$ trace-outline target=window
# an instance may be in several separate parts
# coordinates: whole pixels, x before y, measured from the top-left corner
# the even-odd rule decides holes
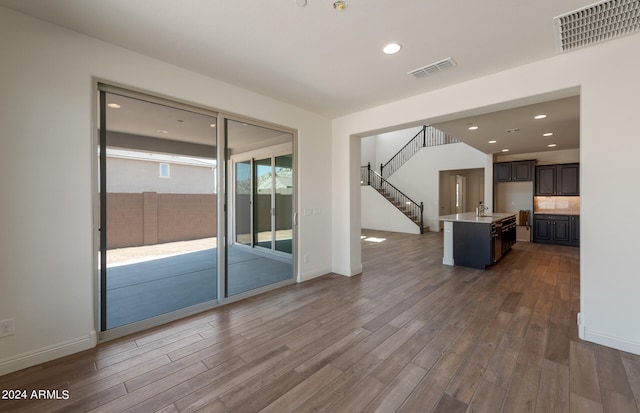
[[[170,178],[170,165],[165,163],[160,163],[159,168],[159,177],[162,178]]]

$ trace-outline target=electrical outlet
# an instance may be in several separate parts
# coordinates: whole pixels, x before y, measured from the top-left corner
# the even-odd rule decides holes
[[[0,337],[10,336],[11,335],[15,334],[15,332],[14,319],[9,319],[7,320],[1,320],[0,323]]]

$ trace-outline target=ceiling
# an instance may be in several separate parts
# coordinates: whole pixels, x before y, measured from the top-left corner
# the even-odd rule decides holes
[[[0,0],[1,5],[140,53],[289,103],[330,118],[334,118],[546,58],[556,55],[553,18],[557,16],[591,4],[594,0],[543,0],[534,2],[522,0],[487,0],[480,2],[412,0],[347,0],[345,10],[334,10],[333,0],[308,0],[304,7],[298,5],[303,0],[135,0],[88,1],[84,0]],[[523,112],[514,109],[506,113],[467,118],[438,126],[488,154],[507,147],[511,153],[534,149],[529,143],[537,138],[539,123],[530,123]],[[537,107],[538,112],[556,113],[545,120],[546,125],[556,130],[558,148],[578,147],[578,99],[553,103],[553,108]],[[449,57],[455,61],[455,67],[421,78],[410,77],[407,72]],[[383,54],[382,47],[392,41],[402,44],[402,50],[394,55]],[[517,139],[506,146],[504,130],[519,127]],[[485,124],[472,134],[462,126],[476,121]],[[490,135],[500,142],[491,146],[487,145]],[[570,103],[570,107],[563,109],[559,103]]]
[[[146,137],[213,146],[216,138],[217,128],[217,118],[214,114],[208,115],[148,101],[111,93],[106,93],[106,120],[107,130],[111,132],[117,132]],[[227,146],[231,154],[246,152],[264,147],[292,141],[293,137],[290,133],[237,121],[229,120],[227,124]]]
[[[579,148],[580,126],[580,109],[579,96],[565,98],[467,117],[431,125],[483,152],[489,154],[519,154]],[[536,120],[537,115],[547,116]]]

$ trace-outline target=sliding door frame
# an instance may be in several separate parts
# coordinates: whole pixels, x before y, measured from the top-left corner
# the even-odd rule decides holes
[[[99,215],[94,212],[95,226],[98,233],[96,246],[93,251],[100,251],[100,262],[96,268],[99,268],[98,275],[98,285],[96,293],[96,322],[99,342],[106,341],[192,315],[219,306],[220,302],[218,298],[213,298],[204,302],[113,328],[107,330],[107,320],[105,316],[108,304],[107,297],[107,254],[105,253],[108,233],[107,222],[107,174],[106,165],[107,127],[106,94],[118,95],[180,110],[192,112],[216,119],[216,126],[220,115],[215,111],[164,98],[149,94],[96,81],[96,89],[98,96],[98,109],[93,113],[99,113],[99,126],[97,143],[100,155],[98,160],[99,180],[97,191],[98,197],[95,211],[100,204]],[[216,157],[220,154],[219,135],[216,127],[215,143]],[[186,146],[194,146],[193,152],[201,150],[205,145],[187,143]],[[216,172],[216,185],[219,185],[220,173]],[[217,194],[217,209],[221,204],[220,195]],[[219,270],[216,270],[215,277],[219,280]],[[221,234],[218,228],[216,238]],[[219,298],[220,291],[218,285],[217,292]],[[216,166],[221,163],[216,159]]]
[[[255,224],[254,199],[255,195],[254,188],[257,184],[255,181],[255,160],[262,159],[271,159],[270,166],[273,176],[270,208],[275,209],[275,170],[277,166],[275,163],[277,157],[285,155],[293,155],[293,145],[288,143],[284,143],[236,155],[230,157],[229,181],[230,185],[230,192],[233,196],[229,207],[230,211],[235,211],[237,202],[236,199],[236,164],[244,162],[249,162],[251,166],[251,220],[250,224],[251,236],[250,246],[236,242],[237,230],[235,222],[231,222],[229,230],[231,244],[237,245],[242,248],[250,248],[270,253],[276,255],[293,258],[293,251],[291,254],[278,251],[275,247],[275,240],[276,222],[274,214],[270,213],[271,240],[272,244],[270,248],[259,246],[254,238],[255,234]],[[295,238],[295,225],[294,221],[295,217],[292,217],[292,238]],[[295,211],[295,186],[294,188],[292,211]],[[295,182],[296,171],[294,166],[294,171],[293,178]]]
[[[106,153],[96,157],[96,148],[106,148],[106,93],[113,93],[144,100],[194,112],[217,118],[216,124],[217,196],[217,289],[217,303],[207,302],[112,329],[106,330],[100,316],[106,309],[106,301],[99,296],[106,293],[106,278],[101,276],[101,272],[106,271],[106,254],[93,254],[93,262],[95,286],[94,291],[95,310],[94,315],[98,342],[103,342],[170,322],[255,295],[297,282],[299,278],[297,261],[298,217],[298,133],[295,129],[207,107],[193,105],[188,102],[135,88],[128,85],[117,85],[112,82],[93,77],[93,126],[91,153],[91,170],[93,193],[94,246],[93,251],[100,251],[102,245],[106,245],[106,227],[100,227],[106,224],[106,208],[97,208],[101,201],[106,201],[106,175]],[[226,286],[226,250],[228,239],[228,211],[227,207],[228,191],[228,168],[226,125],[227,120],[232,120],[281,131],[292,135],[292,149],[294,174],[293,178],[292,257],[292,279],[228,297],[225,296]]]
[[[218,152],[219,159],[224,159],[224,162],[220,162],[221,168],[224,164],[224,172],[219,169],[219,176],[223,181],[219,187],[219,199],[223,199],[225,203],[224,207],[219,209],[219,213],[224,214],[224,222],[219,226],[224,226],[224,242],[225,248],[218,248],[219,262],[224,262],[224,271],[218,284],[220,289],[219,300],[221,305],[237,301],[294,283],[299,281],[297,258],[298,223],[298,135],[297,130],[266,122],[223,112],[219,112],[219,119],[220,125],[218,138],[224,141],[224,155],[227,155],[227,121],[234,121],[279,131],[292,135],[292,142],[272,146],[290,145],[290,152],[293,157],[292,165],[294,170],[292,181],[293,202],[292,209],[292,251],[291,255],[292,265],[292,275],[290,279],[230,296],[226,296],[226,278],[227,274],[226,257],[220,257],[220,254],[226,255],[226,246],[235,243],[235,227],[230,221],[228,211],[233,211],[235,205],[232,201],[226,205],[227,200],[233,200],[235,189],[233,163],[232,159],[247,159],[256,157],[246,155],[264,153],[260,149],[237,155],[220,157],[223,156]]]

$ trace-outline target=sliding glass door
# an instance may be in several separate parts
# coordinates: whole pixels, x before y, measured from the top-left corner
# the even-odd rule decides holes
[[[273,230],[272,226],[273,198],[273,174],[272,157],[262,159],[253,160],[254,180],[253,197],[254,201],[253,214],[254,218],[253,225],[253,238],[254,246],[258,246],[270,250],[273,248]]]
[[[100,318],[102,332],[207,303],[217,303],[217,202],[216,115],[174,106],[170,103],[120,91],[100,91],[101,116],[99,153],[100,159],[99,207],[100,211]]]
[[[99,84],[98,198],[97,203],[99,324],[104,337],[113,337],[159,324],[271,289],[294,281],[295,233],[294,229],[295,193],[294,133],[228,119],[207,110],[107,85]]]
[[[235,121],[227,121],[227,140],[230,150],[231,174],[229,182],[233,190],[228,193],[234,195],[228,200],[236,214],[230,229],[232,242],[228,247],[227,271],[226,275],[227,295],[232,296],[293,279],[293,244],[294,194],[293,187],[294,179],[292,134]]]
[[[236,162],[234,172],[235,180],[234,184],[235,198],[234,218],[235,238],[235,243],[246,245],[252,245],[252,234],[251,230],[252,214],[251,204],[252,194],[251,190],[252,186],[252,169],[251,160],[243,162]]]
[[[292,254],[293,232],[293,221],[291,218],[293,215],[293,154],[286,154],[274,157],[274,195],[273,199],[275,212],[273,225],[274,247],[275,250],[287,254]]]

